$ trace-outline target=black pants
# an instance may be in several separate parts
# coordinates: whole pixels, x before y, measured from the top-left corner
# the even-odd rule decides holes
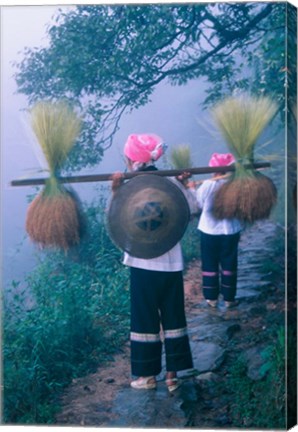
[[[216,300],[221,292],[225,301],[234,301],[237,287],[238,244],[240,237],[240,233],[229,235],[212,235],[201,232],[201,254],[202,266],[203,288],[203,294],[206,299],[212,300]],[[221,277],[219,282],[219,276]]]
[[[145,376],[158,375],[162,368],[162,343],[160,335],[161,325],[163,330],[166,359],[166,371],[177,371],[192,368],[193,366],[188,336],[184,307],[183,272],[170,272],[152,271],[135,268],[131,268],[131,362],[132,374],[138,376]]]

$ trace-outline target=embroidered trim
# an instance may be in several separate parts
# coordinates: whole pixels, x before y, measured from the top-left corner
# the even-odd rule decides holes
[[[169,338],[169,339],[173,338],[177,338],[182,337],[187,335],[187,327],[185,327],[183,328],[171,330],[165,330],[164,333],[165,338]]]
[[[235,274],[235,272],[234,271],[222,270],[222,274],[226,276],[231,276]]]
[[[149,343],[156,342],[160,342],[160,335],[158,334],[145,334],[141,333],[131,332],[130,334],[130,338],[132,341]]]
[[[203,271],[202,274],[204,276],[210,277],[214,277],[218,275],[218,272],[211,272]]]
[[[204,284],[202,288],[205,289],[218,289],[218,286],[217,285],[213,286],[204,286]]]

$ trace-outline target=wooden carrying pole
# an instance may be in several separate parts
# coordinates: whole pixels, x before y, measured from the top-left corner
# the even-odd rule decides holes
[[[177,176],[185,172],[186,172],[192,175],[198,174],[219,173],[235,171],[235,164],[230,166],[218,167],[203,167],[179,169],[149,171],[141,171],[127,172],[123,173],[123,179],[130,179],[138,175],[147,174],[152,174],[162,176]],[[59,177],[59,181],[63,183],[75,183],[90,182],[111,181],[114,173],[107,174],[97,174],[73,176]],[[46,183],[47,178],[29,178],[27,179],[11,180],[11,186],[28,186],[41,185]],[[243,166],[248,169],[255,169],[266,168],[272,165],[268,162],[259,162],[257,163],[247,164]]]

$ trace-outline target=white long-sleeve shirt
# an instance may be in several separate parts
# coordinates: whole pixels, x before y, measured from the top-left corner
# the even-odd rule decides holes
[[[232,219],[217,219],[213,216],[212,209],[214,196],[215,192],[228,180],[222,179],[216,180],[208,180],[204,181],[197,191],[196,193],[198,205],[202,212],[199,220],[198,229],[203,232],[208,234],[217,235],[223,234],[225,235],[230,234],[234,234],[242,230],[243,226],[241,222],[236,218]]]

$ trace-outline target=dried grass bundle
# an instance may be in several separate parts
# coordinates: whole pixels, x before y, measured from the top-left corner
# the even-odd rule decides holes
[[[172,149],[171,153],[170,154],[171,162],[174,168],[176,169],[180,169],[189,168],[192,166],[191,155],[190,146],[188,145],[181,145]]]
[[[81,121],[79,118],[69,105],[63,102],[58,102],[54,103],[48,102],[38,102],[31,110],[31,125],[47,161],[51,175],[56,175],[64,163],[78,136],[81,128]]]
[[[243,97],[236,98],[228,98],[215,106],[212,112],[216,122],[224,137],[231,151],[239,162],[250,162],[253,158],[254,148],[257,140],[264,129],[274,116],[277,110],[277,106],[273,101],[266,97]]]
[[[42,102],[35,105],[31,111],[32,126],[49,166],[50,176],[47,180],[44,188],[38,196],[36,196],[29,206],[26,219],[26,229],[32,241],[43,247],[56,247],[61,248],[65,251],[79,242],[82,229],[82,217],[80,209],[80,204],[76,196],[59,183],[58,175],[79,133],[81,121],[68,105],[58,102],[53,104],[48,102]]]
[[[213,110],[214,117],[231,151],[234,155],[237,161],[235,165],[235,172],[231,175],[230,180],[221,187],[215,195],[213,213],[218,218],[237,218],[243,221],[252,223],[257,220],[267,218],[277,199],[277,191],[275,186],[271,179],[253,169],[246,169],[243,165],[254,161],[254,150],[256,142],[263,130],[275,115],[277,108],[276,104],[268,98],[254,98],[242,97],[240,98],[229,98],[216,106]]]
[[[273,207],[276,203],[277,199],[277,191],[275,186],[271,179],[261,173],[257,173],[253,176],[249,176],[240,178],[236,178],[222,185],[220,189],[216,193],[213,205],[213,213],[216,218],[221,219],[228,218],[226,219],[237,218],[245,222],[252,223],[257,220],[268,218]]]
[[[66,251],[71,247],[79,243],[80,237],[80,214],[78,204],[71,194],[64,188],[60,193],[56,195],[43,193],[39,194],[30,204],[27,212],[26,225],[26,229],[32,241],[38,244],[42,247],[57,247]]]

